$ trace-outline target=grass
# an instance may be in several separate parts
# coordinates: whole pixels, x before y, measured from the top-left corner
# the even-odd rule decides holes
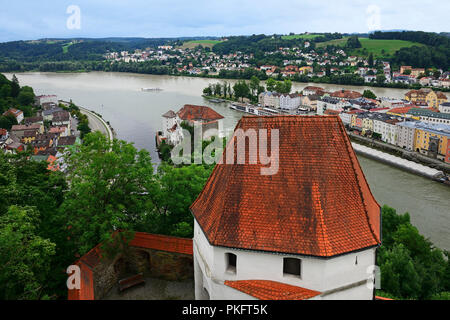
[[[63,52],[65,55],[68,51],[69,45],[70,47],[73,43],[74,42],[69,42],[71,43],[66,44],[63,46],[62,47]]]
[[[392,55],[401,48],[414,46],[415,45],[420,46],[424,46],[422,44],[414,42],[401,40],[386,40],[363,38],[358,38],[363,48],[353,50],[349,53],[352,55],[360,55],[358,56],[365,55],[362,53],[363,49],[366,49],[368,53],[373,53],[374,57],[382,57],[388,55]],[[347,43],[348,37],[345,37],[341,39],[337,39],[321,43],[317,43],[317,47],[324,47],[328,45],[332,45],[344,47]]]
[[[199,45],[203,46],[204,47],[208,47],[212,48],[215,44],[222,42],[223,41],[217,40],[190,40],[192,41],[188,41],[184,42],[181,48],[186,49],[186,48],[190,49],[194,48]]]
[[[321,34],[296,34],[294,35],[286,35],[282,36],[282,39],[285,40],[302,39],[313,39],[322,36]]]

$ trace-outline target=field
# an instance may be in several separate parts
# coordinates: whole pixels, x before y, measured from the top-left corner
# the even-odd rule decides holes
[[[286,35],[282,36],[283,41],[284,40],[301,39],[313,39],[317,37],[321,36],[321,34],[298,34],[294,35]]]
[[[422,46],[422,44],[417,43],[409,41],[397,40],[384,40],[364,38],[359,38],[360,43],[361,41],[362,48],[353,50],[351,53],[353,55],[362,55],[362,50],[366,49],[368,53],[373,53],[374,57],[379,57],[393,54],[401,48],[406,47],[410,47],[415,45]],[[345,46],[347,41],[348,37],[343,37],[345,38],[333,40],[321,43],[317,43],[317,47],[324,47],[328,45]],[[384,49],[384,53],[382,52]]]
[[[72,45],[73,43],[74,42],[69,42],[71,43],[66,44],[63,46],[62,47],[63,52],[64,54],[68,52],[68,47]]]
[[[186,49],[186,48],[190,49],[194,48],[199,45],[206,47],[212,48],[215,44],[222,42],[223,41],[217,40],[193,40],[185,42],[184,42],[181,48]]]

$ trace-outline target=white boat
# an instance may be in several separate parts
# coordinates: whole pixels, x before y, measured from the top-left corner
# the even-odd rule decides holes
[[[158,88],[141,88],[141,91],[161,91],[164,89]]]

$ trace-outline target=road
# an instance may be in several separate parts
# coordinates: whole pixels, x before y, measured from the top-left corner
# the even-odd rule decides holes
[[[80,107],[80,109],[81,113],[86,115],[88,117],[89,123],[89,127],[90,127],[92,131],[99,131],[106,136],[111,140],[113,140],[113,134],[106,122],[101,118],[90,111],[84,108]]]

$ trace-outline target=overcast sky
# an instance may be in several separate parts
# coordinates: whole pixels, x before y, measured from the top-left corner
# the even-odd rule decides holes
[[[388,30],[395,29],[420,30],[438,32],[450,32],[450,0],[430,0],[426,1],[408,0],[262,0],[90,0],[0,0],[0,41],[23,40],[57,37],[121,37],[125,36],[142,37],[215,36],[285,33],[320,32],[366,32],[376,29]],[[66,12],[71,5],[77,6],[81,12],[78,20],[75,11]]]

